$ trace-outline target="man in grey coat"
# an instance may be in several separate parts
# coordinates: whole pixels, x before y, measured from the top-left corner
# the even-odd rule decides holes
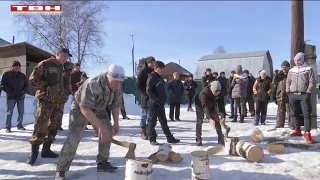
[[[237,108],[239,109],[240,113],[240,123],[243,123],[244,121],[244,117],[246,109],[245,107],[246,105],[247,92],[248,82],[248,78],[245,73],[243,73],[241,64],[240,66],[239,64],[236,70],[236,75],[235,73],[231,84],[232,88],[232,91],[231,96],[234,100],[234,111],[233,118],[232,122],[237,122]]]
[[[295,66],[289,70],[287,77],[286,84],[286,92],[289,98],[290,112],[292,112],[293,123],[295,127],[294,132],[290,135],[295,136],[302,136],[300,128],[301,124],[299,121],[300,112],[299,109],[301,108],[303,114],[305,131],[304,137],[309,144],[313,143],[310,132],[311,130],[311,113],[312,113],[310,96],[316,84],[315,74],[313,69],[305,63],[304,58],[304,53],[298,52],[294,58]]]

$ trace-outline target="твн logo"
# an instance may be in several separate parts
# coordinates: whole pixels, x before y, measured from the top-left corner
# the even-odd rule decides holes
[[[59,14],[62,12],[62,5],[56,5],[58,4],[50,5],[45,4],[41,5],[28,5],[24,4],[22,5],[11,5],[10,10],[12,15],[13,14],[25,14],[23,15],[30,14],[46,14],[50,15]]]

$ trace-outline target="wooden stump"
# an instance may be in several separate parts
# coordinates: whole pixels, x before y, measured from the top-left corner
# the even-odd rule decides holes
[[[191,153],[192,155],[192,160],[191,164],[192,170],[192,180],[210,180],[211,178],[211,174],[210,170],[208,154],[207,151],[195,151]]]
[[[159,159],[156,157],[157,153],[158,152],[156,152],[152,154],[147,158],[152,161],[153,164],[155,164],[159,162]]]
[[[152,180],[152,171],[153,173],[152,167],[153,165],[151,161],[149,160],[135,159],[137,160],[128,159],[126,163],[125,180]]]
[[[283,153],[284,151],[284,145],[282,144],[272,143],[267,146],[267,151],[273,153]]]
[[[172,146],[168,144],[163,144],[159,146],[159,151],[158,149],[156,157],[161,161],[166,161],[169,157],[169,153],[171,152]]]
[[[226,154],[235,156],[239,156],[238,155],[236,151],[236,146],[239,141],[239,137],[225,137],[225,145],[224,149]]]
[[[181,155],[180,154],[173,151],[172,150],[169,154],[169,159],[168,160],[174,163],[178,163],[182,161],[183,159]]]
[[[264,153],[262,149],[258,146],[252,144],[248,142],[243,141],[239,141],[236,146],[236,150],[239,156],[240,156],[252,162],[258,162],[262,160],[264,156]]]

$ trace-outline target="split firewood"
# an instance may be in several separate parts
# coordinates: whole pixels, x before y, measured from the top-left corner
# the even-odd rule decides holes
[[[172,150],[169,154],[169,156],[168,160],[174,163],[178,163],[182,161],[183,159],[181,155],[179,154],[181,153],[177,153],[173,151]]]
[[[271,153],[283,153],[284,151],[284,145],[282,144],[272,143],[268,145],[267,146],[267,151]]]
[[[211,157],[212,157],[216,154],[223,151],[224,147],[223,149],[223,146],[213,146],[215,147],[211,147],[207,149],[208,156]]]
[[[254,129],[250,136],[250,141],[253,143],[257,143],[262,141],[264,137],[264,136],[262,132],[259,128],[255,128],[257,129]]]
[[[164,144],[160,145],[156,155],[157,157],[160,161],[164,161],[168,160],[169,156],[170,151],[171,153],[172,146],[168,144]]]
[[[147,158],[152,161],[153,164],[155,164],[159,162],[159,160],[156,155],[157,155],[158,152],[156,152],[152,154]]]

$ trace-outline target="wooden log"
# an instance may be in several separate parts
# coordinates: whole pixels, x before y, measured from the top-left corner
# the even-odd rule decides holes
[[[172,150],[169,154],[169,156],[168,160],[174,163],[178,163],[182,161],[183,159],[181,155],[179,154],[181,153],[177,153],[173,151]]]
[[[168,160],[169,156],[170,151],[171,153],[172,146],[168,144],[163,144],[159,146],[159,149],[156,156],[160,161],[164,161]]]
[[[149,160],[138,159],[134,160],[130,159],[127,159],[126,165],[125,176],[125,180],[152,180],[152,174],[153,172],[152,167],[153,165],[151,161]]]
[[[262,132],[259,128],[255,128],[257,129],[254,129],[250,136],[250,141],[253,143],[257,143],[262,141],[264,137],[264,136]]]
[[[195,151],[191,153],[192,157],[191,168],[192,166],[192,180],[210,180],[211,178],[211,174],[209,164],[209,160],[207,151]]]
[[[271,153],[283,153],[284,151],[284,145],[282,144],[272,143],[268,145],[267,146],[267,151]]]
[[[223,149],[223,146],[213,146],[215,147],[211,147],[207,149],[208,155],[210,157],[212,157],[216,154],[223,151],[224,147]]]
[[[248,142],[243,141],[239,141],[236,146],[236,150],[239,156],[240,156],[252,162],[258,162],[262,160],[264,156],[264,153],[261,147],[254,145]]]
[[[147,158],[152,161],[153,164],[157,164],[159,161],[159,160],[156,155],[157,155],[157,152],[156,152],[152,154]]]
[[[229,155],[238,156],[237,152],[236,151],[236,145],[239,141],[239,137],[225,137],[225,148],[224,146],[225,153]]]

